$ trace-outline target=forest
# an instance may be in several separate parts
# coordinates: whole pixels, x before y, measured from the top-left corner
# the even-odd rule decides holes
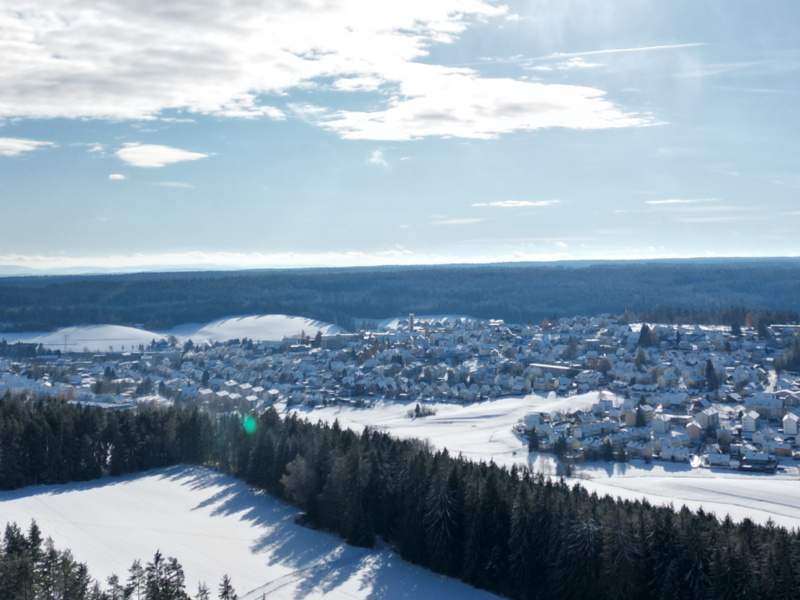
[[[457,266],[167,273],[0,278],[0,331],[39,331],[80,324],[140,324],[155,331],[184,323],[201,323],[224,317],[247,314],[292,314],[331,322],[353,331],[356,319],[381,319],[414,314],[423,315],[453,314],[502,319],[515,323],[539,322],[543,318],[614,313],[651,314],[657,322],[719,322],[731,319],[721,314],[733,307],[744,307],[738,311],[792,311],[795,315],[800,308],[800,259],[712,259],[706,260],[551,263]]]
[[[135,560],[128,570],[127,580],[113,574],[104,585],[92,578],[87,565],[76,561],[70,550],[58,550],[50,537],[45,540],[37,524],[34,520],[29,526],[27,535],[14,523],[7,524],[0,546],[0,600],[212,600],[212,592],[205,583],[199,583],[196,595],[191,596],[187,593],[182,565],[174,557],[164,557],[159,550],[150,562],[143,566],[140,560]],[[218,587],[218,600],[238,600],[231,579],[225,575]]]
[[[11,489],[27,485],[89,479],[180,463],[203,464],[238,477],[299,507],[303,525],[335,532],[350,544],[372,548],[378,538],[393,546],[404,559],[516,600],[574,599],[629,600],[650,598],[700,600],[797,598],[800,594],[800,533],[775,526],[716,519],[713,515],[603,497],[529,471],[470,462],[414,440],[401,440],[367,429],[360,435],[333,424],[311,424],[293,417],[281,418],[272,408],[258,415],[213,417],[197,410],[149,407],[137,412],[109,412],[54,402],[0,399],[0,488]]]

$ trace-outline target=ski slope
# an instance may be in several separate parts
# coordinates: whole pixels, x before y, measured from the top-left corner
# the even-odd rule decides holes
[[[231,576],[240,600],[255,600],[265,593],[270,600],[379,598],[386,600],[433,598],[448,600],[490,600],[498,597],[407,563],[388,549],[372,551],[348,546],[334,536],[295,525],[297,510],[271,497],[258,494],[242,482],[200,467],[177,467],[142,474],[60,486],[36,486],[10,492],[0,492],[0,523],[17,522],[24,530],[34,518],[46,536],[52,536],[58,547],[71,549],[78,560],[87,563],[93,576],[102,581],[115,572],[124,580],[133,559],[151,560],[156,550],[179,559],[185,570],[188,592],[193,595],[202,580],[214,591],[225,573]]]
[[[527,452],[527,441],[514,433],[513,427],[522,418],[533,412],[569,411],[593,404],[597,399],[597,392],[586,394],[564,398],[533,395],[497,399],[465,405],[453,404],[425,404],[436,411],[435,415],[413,419],[406,416],[416,403],[381,402],[370,408],[335,406],[317,408],[293,407],[289,410],[313,422],[339,420],[340,425],[359,432],[368,426],[404,439],[415,438],[428,440],[433,447],[476,461],[491,461],[509,468],[515,464],[549,475],[557,474],[554,456]],[[587,463],[578,467],[571,481],[599,494],[631,500],[645,499],[655,504],[672,504],[678,510],[684,505],[693,510],[701,508],[722,518],[729,514],[735,521],[747,518],[762,524],[771,519],[782,526],[800,528],[800,472],[794,463],[784,463],[785,472],[776,475],[750,474],[704,468],[693,468],[687,464],[654,462],[648,466],[641,460],[624,464],[608,463]]]
[[[319,330],[325,335],[343,332],[342,328],[328,323],[302,317],[283,315],[255,315],[226,318],[203,324],[185,324],[166,331],[158,332],[126,326],[108,325],[74,326],[47,333],[0,333],[0,339],[4,339],[9,343],[23,342],[41,344],[48,349],[75,352],[107,352],[134,351],[141,344],[147,346],[153,341],[157,342],[173,336],[181,343],[191,339],[195,343],[213,343],[246,338],[258,341],[280,341],[287,337],[299,336],[303,333],[313,338]]]

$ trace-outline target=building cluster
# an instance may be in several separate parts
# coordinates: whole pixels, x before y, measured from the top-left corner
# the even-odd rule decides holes
[[[798,423],[797,408],[800,397],[800,376],[776,372],[774,366],[798,334],[796,327],[772,325],[764,335],[749,327],[733,333],[726,327],[658,325],[645,327],[622,323],[612,316],[563,318],[553,323],[518,325],[464,318],[414,319],[413,315],[378,330],[309,338],[302,335],[277,342],[232,341],[201,346],[163,342],[139,352],[96,355],[35,352],[24,358],[0,357],[0,396],[54,397],[112,408],[130,408],[141,402],[184,402],[225,410],[257,409],[276,402],[310,405],[337,403],[369,403],[379,400],[468,403],[495,397],[539,393],[567,396],[598,390],[605,391],[592,409],[570,414],[532,414],[520,428],[534,433],[541,450],[553,449],[577,459],[611,454],[687,462],[697,455],[716,467],[773,464],[776,457],[793,455]]]

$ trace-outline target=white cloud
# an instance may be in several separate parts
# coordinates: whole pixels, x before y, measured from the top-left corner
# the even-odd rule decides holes
[[[98,152],[102,154],[104,150],[103,146],[99,144],[94,144],[87,152],[91,153]]]
[[[357,91],[374,91],[380,88],[384,81],[374,76],[363,76],[361,77],[349,77],[336,79],[333,84],[333,88],[340,91],[354,92]]]
[[[389,165],[384,156],[382,149],[377,149],[370,154],[366,162],[369,165],[380,166],[384,168],[389,168]]]
[[[591,68],[595,67],[604,66],[600,63],[592,63],[586,62],[583,58],[579,56],[580,57],[574,57],[564,62],[561,62],[556,65],[556,68],[560,70],[568,70],[580,68]]]
[[[428,136],[487,138],[506,132],[551,127],[591,129],[645,125],[649,119],[627,114],[604,98],[601,90],[565,85],[551,86],[511,79],[486,79],[473,70],[420,62],[432,45],[453,42],[473,22],[509,15],[507,7],[488,0],[410,0],[391,4],[361,0],[343,0],[327,3],[234,0],[225,3],[182,0],[110,0],[100,3],[89,0],[24,0],[0,11],[0,118],[47,118],[156,119],[166,110],[240,118],[286,118],[286,113],[274,104],[294,90],[319,86],[322,80],[333,81],[331,88],[348,92],[380,91],[391,96],[373,111],[343,110],[312,114],[288,101],[287,108],[347,139],[404,140]]]
[[[124,175],[120,174],[110,174],[109,176],[109,180],[115,181],[120,180],[124,180],[126,179]]]
[[[129,143],[122,148],[116,151],[116,155],[125,162],[135,167],[154,168],[161,167],[170,164],[187,161],[192,161],[208,157],[208,154],[197,153],[161,145]]]
[[[560,200],[530,201],[520,201],[509,200],[505,201],[500,201],[489,203],[482,203],[472,204],[473,207],[486,207],[484,206],[509,208],[520,207],[538,207],[547,206],[560,203]]]
[[[184,189],[194,189],[194,186],[190,184],[182,182],[159,182],[153,184],[155,185],[165,187],[177,188]]]
[[[622,112],[611,102],[603,98],[604,92],[591,88],[567,85],[553,85],[502,78],[490,79],[478,77],[474,74],[446,73],[442,70],[429,70],[430,65],[409,65],[410,70],[425,68],[425,75],[401,84],[402,96],[393,98],[385,109],[371,112],[341,111],[324,116],[316,121],[346,139],[377,140],[410,140],[429,136],[489,139],[503,133],[552,127],[563,127],[579,129],[603,129],[647,125],[646,119]]]
[[[646,201],[646,204],[654,205],[671,204],[692,204],[697,203],[718,202],[718,199],[668,199],[664,200],[656,200]]]
[[[0,156],[12,157],[17,156],[23,153],[35,150],[42,147],[52,147],[56,145],[51,142],[45,142],[33,140],[16,138],[0,138]]]

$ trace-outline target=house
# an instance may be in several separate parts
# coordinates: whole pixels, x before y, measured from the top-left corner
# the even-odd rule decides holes
[[[759,413],[751,410],[743,416],[742,421],[742,426],[743,432],[750,433],[755,432],[758,428],[760,418]]]
[[[700,439],[702,435],[703,429],[700,424],[696,421],[691,421],[686,427],[686,433],[690,439]]]
[[[730,467],[730,455],[721,453],[719,451],[715,451],[708,454],[707,461],[709,466]]]
[[[667,446],[662,449],[660,455],[661,459],[676,462],[688,462],[690,457],[689,450],[686,448],[678,446]]]
[[[652,457],[653,453],[653,445],[648,442],[635,442],[631,441],[626,444],[626,449],[628,454],[634,456],[638,456],[643,458],[648,457]]]
[[[719,414],[717,410],[713,408],[707,408],[696,414],[696,419],[697,421],[703,429],[714,429],[719,423]]]
[[[798,423],[800,423],[800,417],[793,413],[787,413],[783,418],[782,422],[783,424],[783,431],[785,435],[798,435]]]
[[[671,420],[669,415],[657,414],[654,418],[651,423],[651,428],[654,433],[664,434],[670,431],[671,424]]]

